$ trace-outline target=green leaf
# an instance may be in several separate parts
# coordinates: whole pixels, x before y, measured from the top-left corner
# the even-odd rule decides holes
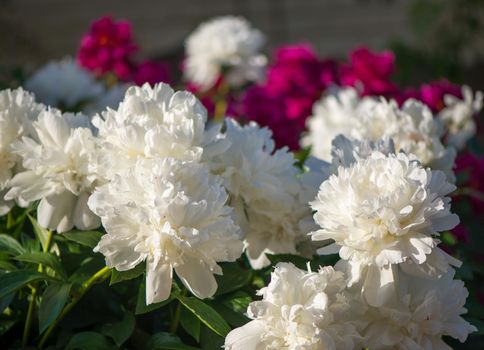
[[[44,266],[49,267],[57,273],[64,279],[67,277],[64,269],[58,257],[50,253],[34,252],[32,253],[26,253],[18,256],[14,258],[16,260],[36,264],[40,264]]]
[[[68,350],[80,349],[84,350],[111,350],[115,348],[108,340],[108,339],[99,333],[93,332],[80,332],[82,333],[75,334],[70,340],[65,349]]]
[[[203,323],[209,328],[221,336],[225,337],[231,329],[224,319],[211,307],[200,300],[192,297],[185,297],[181,295],[176,295],[176,298],[189,310]]]
[[[218,286],[217,290],[216,295],[220,295],[228,293],[239,289],[246,285],[250,282],[251,278],[251,271],[242,269],[237,263],[232,263],[228,264],[222,264],[223,274],[222,276],[217,275],[215,276],[217,281]]]
[[[201,323],[199,319],[190,311],[187,308],[183,307],[181,308],[180,319],[180,323],[184,330],[198,342],[199,342],[200,338],[200,333]]]
[[[110,285],[111,285],[124,281],[130,280],[135,278],[143,274],[145,270],[145,264],[141,263],[134,268],[130,270],[126,271],[118,271],[114,268],[113,267],[110,281]]]
[[[104,233],[102,233],[98,231],[71,231],[69,232],[63,233],[62,236],[69,240],[90,248],[94,248],[97,245],[103,234]]]
[[[160,332],[162,333],[157,333],[152,336],[148,342],[147,347],[146,345],[147,350],[201,350],[198,348],[183,344],[181,340],[177,336],[164,332]]]
[[[137,302],[135,312],[136,315],[144,314],[153,311],[162,307],[169,304],[174,298],[172,293],[168,299],[159,303],[151,304],[150,305],[146,305],[146,293],[145,284],[144,282],[140,284],[140,286],[138,292]]]
[[[222,348],[224,344],[224,337],[220,337],[220,336],[204,325],[202,325],[201,333],[200,338],[200,344],[204,350],[222,349]]]
[[[134,315],[130,312],[125,312],[123,319],[120,321],[115,323],[103,325],[101,332],[105,335],[113,339],[117,346],[120,347],[124,342],[130,338],[134,330],[135,326],[135,319]]]
[[[14,292],[28,284],[31,283],[42,280],[51,279],[51,277],[45,274],[32,270],[17,270],[11,272],[0,275],[0,298],[1,298],[13,292]]]
[[[27,214],[28,217],[32,224],[34,232],[37,238],[40,242],[43,250],[45,251],[48,243],[49,231],[48,229],[42,227],[35,218],[34,218],[29,214]]]
[[[43,333],[55,320],[61,312],[69,297],[69,295],[72,285],[71,283],[54,282],[47,287],[44,292],[42,296],[39,308],[39,333]]]
[[[0,234],[0,249],[1,251],[5,251],[10,253],[13,255],[17,255],[22,254],[26,251],[25,250],[18,241],[14,238],[8,235],[4,234]]]

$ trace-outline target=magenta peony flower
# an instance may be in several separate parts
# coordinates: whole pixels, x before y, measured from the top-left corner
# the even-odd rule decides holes
[[[340,70],[341,78],[341,82],[342,86],[352,86],[362,88],[361,94],[364,96],[371,95],[381,95],[387,97],[393,97],[398,94],[398,89],[396,85],[389,80],[395,69],[395,58],[393,53],[387,50],[380,53],[371,52],[367,47],[359,47],[350,53],[350,64],[342,65]]]
[[[169,68],[167,64],[159,62],[153,61],[146,61],[136,66],[136,70],[134,76],[134,82],[138,85],[143,85],[144,83],[148,83],[151,85],[153,85],[160,82],[171,83]]]
[[[313,105],[327,86],[337,82],[337,63],[331,60],[322,61],[317,56],[312,47],[306,44],[281,47],[275,52],[273,64],[268,67],[266,82],[261,85],[249,88],[242,102],[243,115],[249,119],[257,122],[263,126],[268,126],[273,130],[274,138],[278,146],[286,145],[293,149],[297,149],[300,133],[304,130],[306,118],[311,114]]]
[[[425,84],[420,87],[418,99],[427,105],[434,112],[438,112],[445,107],[444,100],[444,95],[452,95],[462,99],[461,87],[448,81],[448,80],[443,79],[441,80]]]
[[[129,80],[132,75],[134,66],[131,61],[131,55],[137,51],[137,47],[133,39],[130,22],[124,21],[119,21],[115,22],[110,16],[105,16],[92,23],[89,32],[85,34],[82,38],[77,58],[80,65],[93,72],[98,75],[113,71],[121,80]]]

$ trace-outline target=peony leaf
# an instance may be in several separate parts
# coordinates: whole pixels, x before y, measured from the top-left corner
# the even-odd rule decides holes
[[[69,295],[72,285],[71,283],[60,283],[54,282],[49,285],[45,290],[42,296],[39,308],[39,333],[43,333],[55,320],[59,315],[68,299]]]
[[[213,308],[202,301],[198,299],[191,297],[185,297],[181,295],[176,295],[176,298],[203,323],[209,328],[221,336],[224,337],[230,332],[231,328],[227,323]]]
[[[31,283],[42,280],[52,279],[52,277],[34,270],[18,270],[0,275],[0,299],[7,295],[18,290],[28,284]]]
[[[13,255],[17,255],[21,254],[25,252],[25,250],[18,241],[14,238],[8,235],[4,234],[0,234],[0,250],[3,251],[8,252],[8,253]]]
[[[33,228],[33,230],[37,238],[40,242],[43,250],[45,251],[47,246],[48,242],[49,231],[45,228],[42,227],[35,218],[34,218],[29,214],[27,214],[28,217],[32,224]]]
[[[250,270],[246,270],[241,268],[237,263],[228,263],[224,264],[220,264],[223,270],[223,275],[216,275],[215,277],[217,281],[218,286],[216,296],[232,292],[241,288],[249,283],[251,279],[252,274]]]
[[[180,323],[184,330],[198,342],[200,341],[200,335],[201,323],[199,319],[191,312],[187,309],[188,308],[182,307],[180,313]]]
[[[32,253],[26,253],[15,257],[14,259],[19,261],[42,265],[48,267],[52,269],[57,273],[58,273],[61,278],[65,279],[67,278],[66,273],[59,259],[54,255],[50,253],[34,252]]]
[[[130,312],[125,312],[122,320],[118,322],[110,324],[106,324],[102,326],[101,332],[105,335],[113,339],[117,346],[119,347],[130,338],[134,330],[135,326],[135,319],[134,315]]]
[[[65,349],[68,350],[80,350],[78,349],[87,350],[110,350],[117,349],[110,342],[106,337],[99,333],[93,332],[80,332],[82,333],[75,334],[70,340]]]
[[[124,281],[130,280],[135,278],[141,275],[145,272],[145,264],[141,263],[132,269],[127,271],[118,271],[114,268],[113,267],[110,281],[110,285],[111,285]]]
[[[157,333],[152,336],[148,342],[146,349],[149,350],[201,350],[198,348],[183,344],[181,340],[177,336],[164,332],[160,332],[162,333]]]
[[[63,232],[62,236],[69,240],[90,248],[94,248],[102,237],[103,233],[102,233],[98,231],[72,231],[64,233]]]

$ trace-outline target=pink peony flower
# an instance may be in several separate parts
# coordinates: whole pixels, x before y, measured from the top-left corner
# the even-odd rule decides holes
[[[114,72],[121,80],[130,80],[134,66],[131,61],[131,55],[137,51],[137,47],[133,40],[130,22],[124,21],[119,21],[115,22],[110,16],[105,16],[92,23],[89,32],[82,37],[80,46],[77,58],[80,65],[94,72],[99,75],[109,72]]]
[[[444,102],[444,95],[452,95],[462,99],[461,87],[448,81],[448,80],[443,79],[441,80],[425,84],[420,87],[418,99],[427,105],[434,112],[438,112],[445,107]]]
[[[274,138],[278,146],[286,145],[293,149],[297,149],[300,133],[304,130],[306,118],[311,114],[313,105],[327,86],[337,82],[337,63],[331,60],[322,61],[317,56],[311,46],[304,44],[286,46],[281,48],[276,51],[273,64],[268,67],[266,82],[258,86],[254,86],[248,89],[242,103],[242,112],[244,116],[259,123],[263,126],[268,126],[273,130]]]
[[[136,70],[134,76],[134,81],[137,85],[141,85],[145,83],[149,83],[151,85],[161,82],[169,83],[171,82],[169,68],[167,64],[159,62],[153,61],[146,61],[136,66]]]
[[[381,95],[387,97],[393,97],[398,94],[398,89],[396,85],[390,81],[391,76],[395,70],[395,58],[393,53],[387,50],[380,53],[371,52],[367,47],[359,47],[350,53],[350,63],[341,66],[340,75],[341,73],[341,84],[344,86],[352,86],[362,88],[361,94],[364,96],[371,95]]]

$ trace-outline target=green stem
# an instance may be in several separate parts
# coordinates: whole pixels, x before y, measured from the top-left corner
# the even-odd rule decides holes
[[[218,93],[214,114],[214,121],[217,122],[222,122],[226,114],[228,105],[227,100],[229,93],[229,85],[223,82],[222,82],[218,89]]]
[[[111,272],[110,268],[106,266],[98,271],[82,284],[78,292],[73,297],[69,304],[66,305],[62,311],[59,316],[54,322],[47,330],[42,337],[39,343],[38,347],[42,348],[48,339],[52,332],[56,329],[59,324],[63,319],[77,304],[82,298],[91,288],[95,284],[104,280],[109,276]]]
[[[22,340],[22,346],[26,346],[28,342],[30,334],[33,317],[36,301],[38,294],[38,288],[37,284],[33,284],[32,289],[31,300],[30,300],[26,318],[24,328]],[[51,230],[49,230],[46,244],[43,250],[44,253],[49,251],[52,243],[53,233]],[[43,272],[43,268],[42,264],[39,264],[38,269],[39,272]]]

